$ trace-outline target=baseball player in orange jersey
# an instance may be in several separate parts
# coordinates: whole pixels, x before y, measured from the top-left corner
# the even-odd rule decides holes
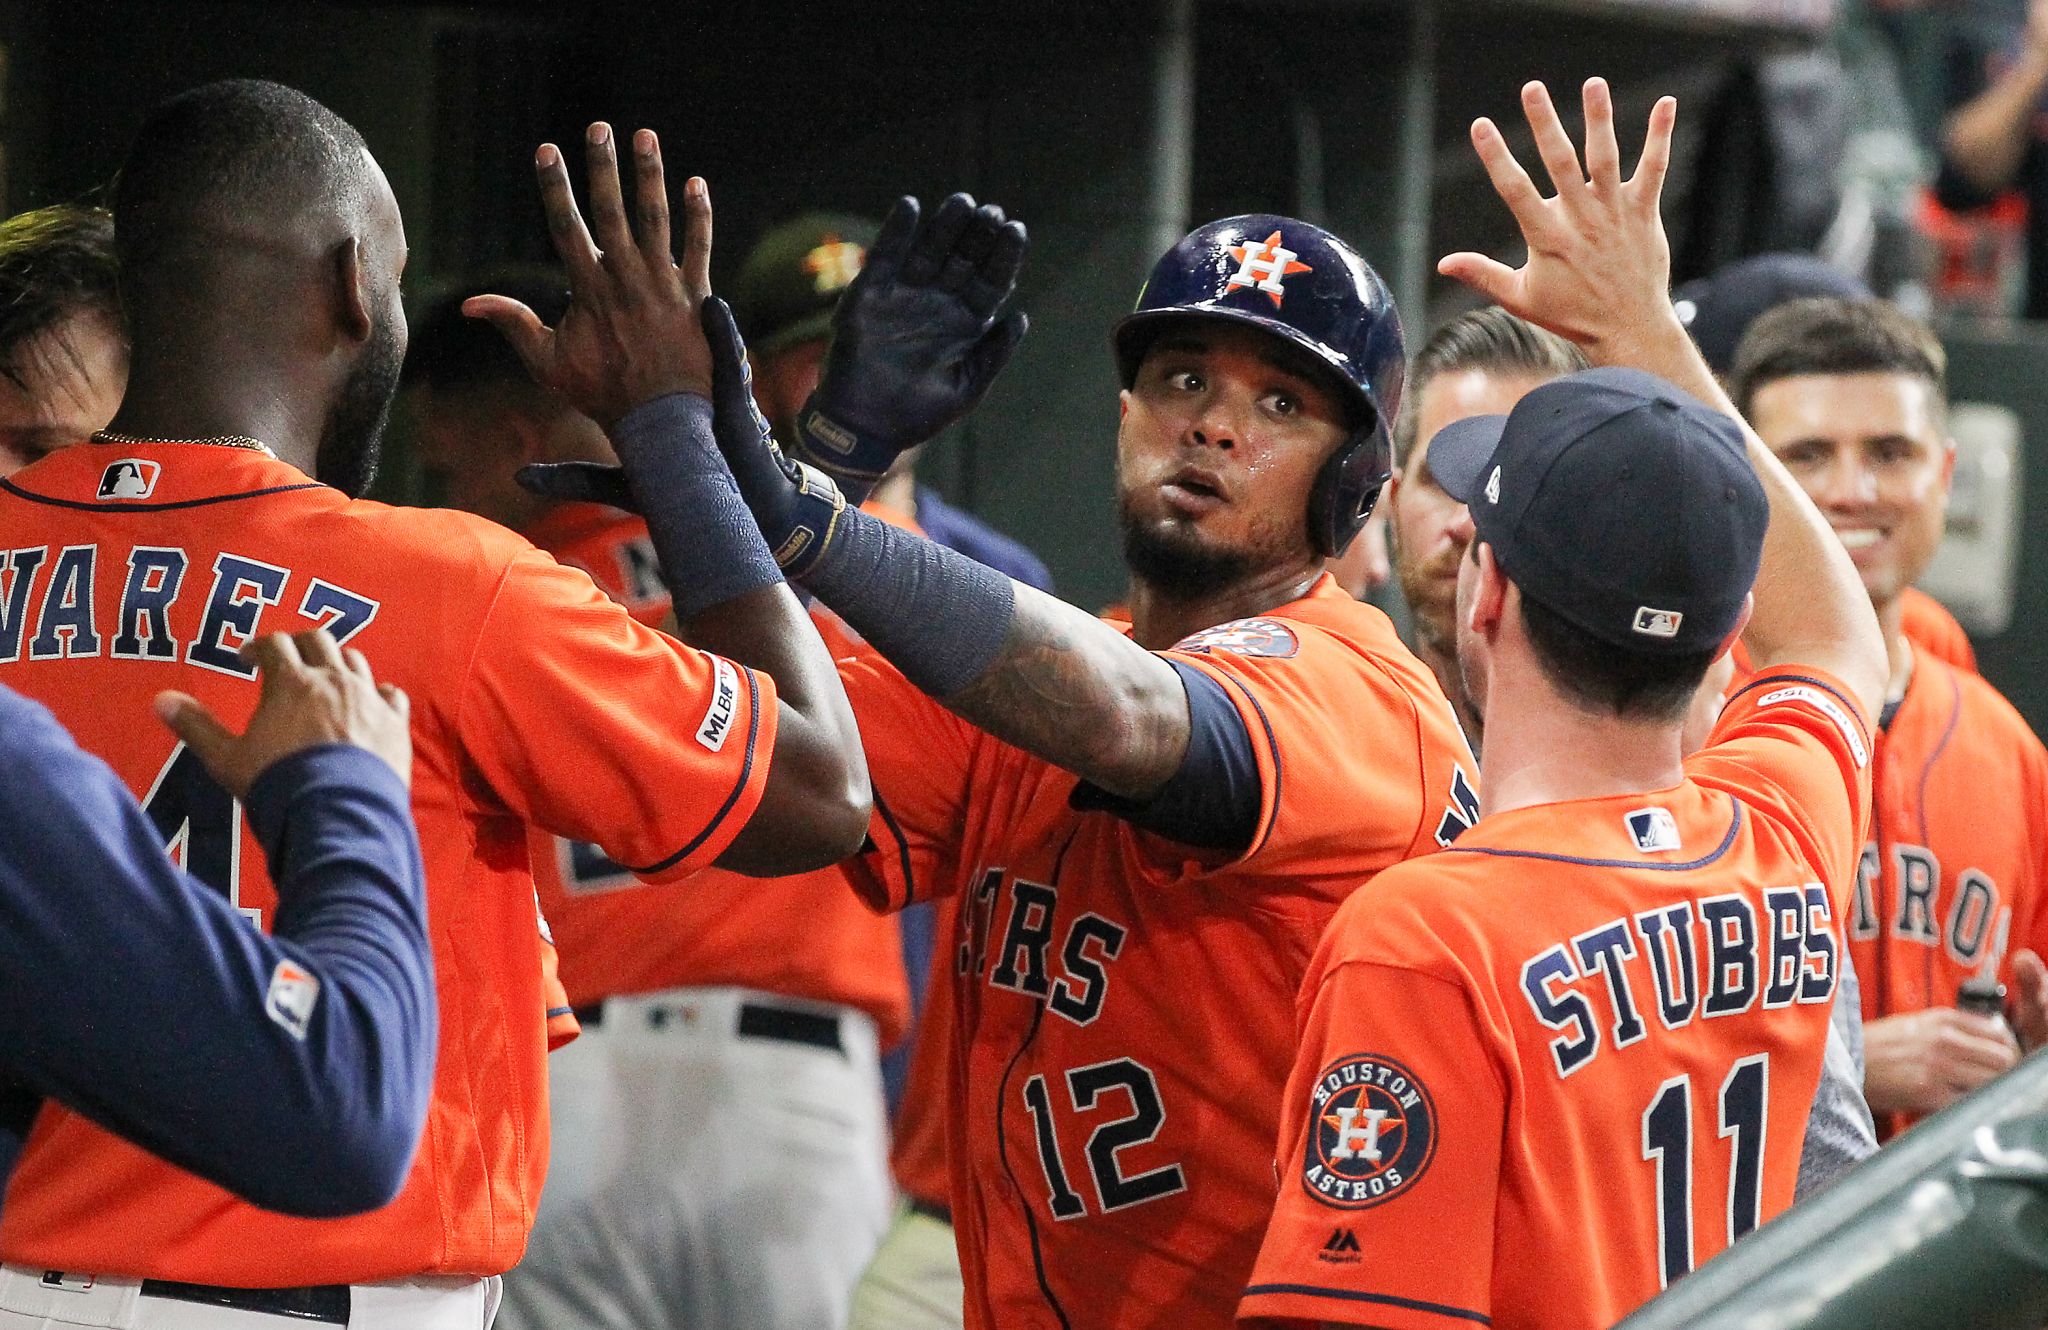
[[[715,1325],[736,1330],[825,1330],[844,1321],[849,1291],[887,1223],[890,1195],[879,1048],[902,1036],[910,1002],[895,921],[864,908],[838,870],[752,883],[715,869],[664,887],[648,887],[597,847],[534,830],[531,846],[536,884],[583,1034],[549,1060],[552,1160],[526,1256],[506,1280],[500,1327],[575,1325],[590,1330]],[[415,320],[406,374],[430,467],[444,478],[448,501],[517,529],[563,563],[586,570],[605,592],[649,627],[671,624],[670,600],[646,522],[613,506],[541,500],[514,483],[522,461],[610,456],[597,425],[531,381],[504,337],[459,309],[470,290],[512,291],[540,315],[557,318],[565,300],[560,273],[505,273],[451,292]],[[854,649],[828,614],[818,625],[835,656]]]
[[[873,850],[863,856],[877,904],[955,897],[956,1030],[949,1070],[950,1194],[972,1327],[1177,1326],[1225,1323],[1249,1269],[1271,1184],[1265,1156],[1289,1052],[1292,998],[1312,944],[1340,900],[1387,866],[1441,845],[1473,802],[1470,758],[1442,692],[1377,610],[1351,599],[1321,569],[1360,527],[1386,474],[1387,424],[1397,406],[1402,347],[1388,294],[1373,271],[1337,237],[1291,218],[1249,215],[1200,227],[1163,256],[1115,340],[1124,383],[1117,481],[1134,596],[1129,633],[850,509],[801,548],[781,538],[782,515],[812,490],[741,483],[772,547],[792,551],[786,568],[884,656],[842,665],[879,784]],[[826,373],[791,446],[855,487],[959,410],[1022,328],[998,315],[1022,229],[956,195],[928,217],[900,203],[839,308]]]
[[[523,346],[556,388],[610,427],[629,466],[655,468],[689,514],[657,510],[656,528],[728,532],[698,547],[677,617],[710,654],[644,629],[590,584],[510,533],[465,515],[390,509],[351,498],[366,483],[405,338],[398,289],[404,234],[390,190],[354,131],[316,102],[273,84],[234,82],[187,92],[152,113],[124,167],[115,206],[134,362],[116,430],[23,470],[0,493],[7,570],[0,677],[53,709],[132,786],[187,867],[264,923],[274,902],[232,803],[185,752],[153,737],[137,711],[160,686],[178,686],[233,724],[250,711],[255,692],[234,648],[256,632],[323,624],[412,694],[416,757],[413,799],[426,865],[442,1024],[436,1094],[415,1169],[394,1204],[355,1220],[302,1222],[260,1212],[54,1108],[35,1124],[0,1216],[0,1325],[253,1326],[309,1319],[356,1326],[487,1326],[500,1273],[519,1258],[547,1159],[544,1056],[550,1020],[567,1022],[535,910],[526,823],[589,840],[659,878],[719,863],[786,873],[831,861],[857,844],[867,811],[856,734],[823,644],[740,516],[719,516],[732,482],[703,432],[710,368],[696,315],[708,259],[708,204],[700,181],[685,190],[684,273],[668,259],[665,196],[650,135],[637,150],[643,249],[625,229],[608,131],[590,151],[603,263],[574,213],[559,152],[539,155],[544,195],[575,293],[557,332],[522,325]],[[605,347],[657,348],[622,364]]]
[[[1990,1080],[2048,1037],[2048,983],[2038,954],[2048,950],[2048,829],[2039,813],[2048,798],[2048,753],[2016,711],[1983,679],[1922,649],[1905,631],[1905,591],[1931,559],[1942,535],[1954,446],[1946,435],[1945,356],[1933,333],[1881,301],[1810,300],[1782,307],[1753,326],[1738,355],[1734,383],[1737,404],[1827,517],[1847,548],[1887,635],[1890,674],[1873,769],[1873,823],[1858,872],[1855,907],[1846,924],[1866,1021],[1866,1093],[1887,1135]],[[1966,989],[1987,988],[1988,1010],[1964,1010]],[[1999,1017],[1998,984],[2013,994],[2011,1025]]]
[[[1431,442],[1431,469],[1467,505],[1475,532],[1457,592],[1460,660],[1489,727],[1482,817],[1444,854],[1394,867],[1344,904],[1317,951],[1301,999],[1301,1043],[1284,1102],[1276,1209],[1239,1317],[1260,1325],[1604,1327],[1791,1202],[1801,1130],[1817,1084],[1867,790],[1868,717],[1881,694],[1883,643],[1846,558],[1797,486],[1742,427],[1665,300],[1668,255],[1657,210],[1676,104],[1659,101],[1638,170],[1623,182],[1605,83],[1585,87],[1585,167],[1540,84],[1523,101],[1558,197],[1543,199],[1489,121],[1474,125],[1474,144],[1523,231],[1531,259],[1520,271],[1465,253],[1440,265],[1512,311],[1576,338],[1596,363],[1626,355],[1638,368],[1601,367],[1535,388],[1509,415],[1454,423]],[[1726,653],[1744,623],[1759,673],[1726,709],[1705,749],[1683,756],[1683,722],[1708,666]]]

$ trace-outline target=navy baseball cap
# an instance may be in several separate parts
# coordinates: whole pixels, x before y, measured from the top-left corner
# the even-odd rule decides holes
[[[1686,283],[1673,294],[1677,314],[1715,373],[1724,376],[1731,372],[1738,348],[1749,327],[1762,315],[1793,300],[1815,297],[1868,298],[1872,293],[1865,284],[1812,255],[1788,252],[1760,255],[1726,265],[1709,276]]]
[[[1445,491],[1469,506],[1476,532],[1523,594],[1601,640],[1644,655],[1678,655],[1716,648],[1736,625],[1759,566],[1769,507],[1736,421],[1657,377],[1631,369],[1602,368],[1565,376],[1530,391],[1507,416],[1476,416],[1447,425],[1428,442],[1429,469]]]

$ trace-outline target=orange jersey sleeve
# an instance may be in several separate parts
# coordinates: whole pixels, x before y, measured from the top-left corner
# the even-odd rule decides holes
[[[1342,898],[1355,883],[1326,878],[1330,867],[1363,854],[1390,862],[1448,843],[1456,828],[1476,814],[1477,796],[1468,755],[1440,771],[1419,766],[1417,736],[1434,730],[1458,733],[1457,720],[1423,665],[1405,654],[1371,655],[1307,615],[1299,619],[1257,618],[1234,621],[1195,634],[1166,653],[1218,679],[1239,710],[1258,762],[1262,804],[1251,848],[1227,867],[1231,872],[1300,876],[1305,888]],[[1130,833],[1163,883],[1217,868],[1182,846],[1134,829]]]
[[[605,594],[647,627],[670,627],[672,605],[644,519],[600,504],[564,503],[552,507],[539,521],[523,532],[536,546],[554,555],[559,561],[587,573]]]
[[[458,725],[481,780],[518,818],[569,838],[599,844],[613,860],[651,881],[668,881],[711,864],[744,826],[761,796],[773,749],[778,712],[772,680],[748,668],[684,645],[627,617],[584,576],[535,551],[514,559],[499,588],[471,662]]]
[[[1908,587],[1901,594],[1903,634],[1918,648],[1960,669],[1977,672],[1977,662],[1973,645],[1961,625],[1939,601],[1916,588]]]
[[[1482,1026],[1464,989],[1436,976],[1384,965],[1350,962],[1310,976],[1300,1050],[1283,1099],[1276,1205],[1239,1316],[1253,1325],[1313,1327],[1328,1320],[1406,1330],[1440,1330],[1489,1323],[1502,1140],[1510,1129],[1498,1042]]]
[[[1798,845],[1812,872],[1835,893],[1837,914],[1845,912],[1870,815],[1872,727],[1848,688],[1824,672],[1800,666],[1779,666],[1750,677],[1732,691],[1705,748],[1687,760],[1687,773],[1700,784],[1734,793]]]

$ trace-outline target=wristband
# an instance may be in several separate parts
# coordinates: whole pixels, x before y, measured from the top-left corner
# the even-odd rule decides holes
[[[851,508],[840,514],[832,537],[804,577],[805,585],[925,693],[943,699],[969,686],[987,670],[1003,647],[1015,612],[1015,587],[1008,578],[954,551]]]
[[[713,433],[713,407],[707,398],[691,393],[673,393],[637,406],[614,425],[610,437],[621,459],[635,505],[646,520],[677,619],[686,620],[705,609],[781,581],[783,577],[719,451]]]

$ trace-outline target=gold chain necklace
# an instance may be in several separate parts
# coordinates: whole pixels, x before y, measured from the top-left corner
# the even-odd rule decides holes
[[[135,436],[102,429],[95,432],[91,438],[99,443],[131,445],[166,444],[197,444],[228,447],[256,451],[274,458],[275,454],[267,445],[252,437],[241,435],[222,435],[199,438],[177,439]]]

